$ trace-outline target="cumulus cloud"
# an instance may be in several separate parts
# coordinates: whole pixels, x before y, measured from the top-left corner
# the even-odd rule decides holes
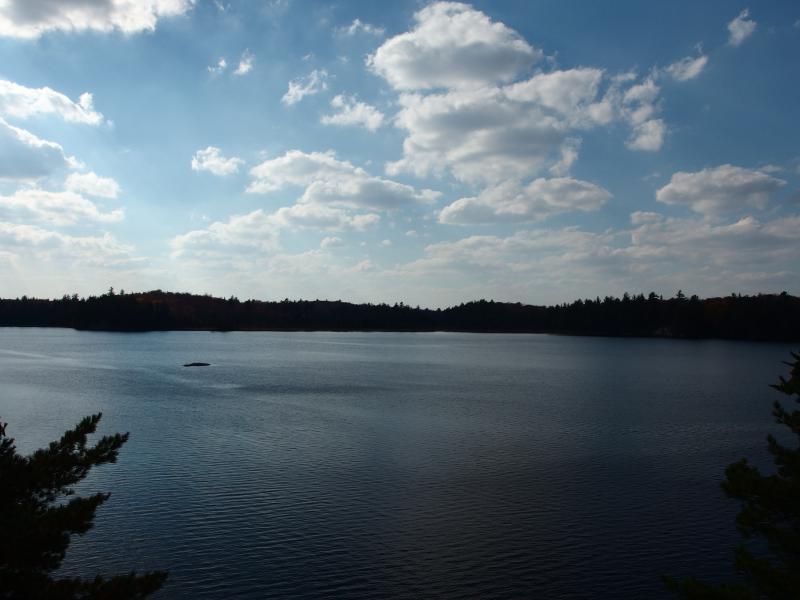
[[[280,233],[285,230],[304,229],[323,231],[363,230],[376,226],[380,220],[379,211],[386,211],[433,202],[439,194],[431,190],[418,191],[410,186],[372,175],[348,162],[339,160],[332,151],[307,153],[297,150],[292,150],[277,158],[266,160],[249,170],[253,180],[247,191],[253,193],[268,193],[291,187],[297,187],[303,190],[293,205],[282,207],[272,212],[259,209],[247,214],[233,216],[226,222],[215,222],[207,227],[178,236],[172,240],[173,256],[214,257],[233,255],[241,256],[249,251],[265,254],[278,252]]]
[[[557,178],[549,179],[539,178],[524,187],[517,181],[508,181],[485,190],[476,197],[461,198],[447,206],[439,213],[439,221],[443,223],[456,224],[473,224],[507,222],[528,222],[537,221],[558,213],[576,211],[595,211],[602,207],[612,195],[606,190],[589,182],[568,178]]]
[[[560,158],[560,151],[569,134],[569,127],[564,120],[535,105],[522,103],[511,99],[499,88],[486,87],[475,90],[462,90],[433,95],[403,94],[399,100],[401,108],[395,124],[408,132],[403,144],[403,158],[387,165],[387,173],[409,172],[421,177],[430,173],[441,174],[448,170],[458,179],[469,182],[494,181],[534,174]]]
[[[493,83],[510,81],[521,71],[541,58],[541,52],[531,46],[514,30],[501,23],[492,21],[488,16],[466,4],[454,2],[436,2],[425,7],[413,15],[417,25],[410,31],[387,39],[366,61],[373,71],[386,79],[397,90],[478,87]]]
[[[374,214],[352,215],[343,210],[324,206],[299,204],[289,207],[283,207],[272,213],[259,209],[243,215],[234,215],[224,222],[214,222],[205,228],[188,232],[171,239],[172,257],[217,258],[232,255],[246,256],[250,253],[267,254],[276,254],[280,249],[280,232],[285,229],[339,230],[347,229],[362,230],[374,226],[379,220],[379,216]],[[325,238],[335,240],[340,238]],[[334,245],[334,241],[327,244]]]
[[[353,36],[359,33],[364,33],[369,35],[380,36],[384,35],[385,31],[383,27],[376,26],[368,23],[362,22],[359,18],[355,18],[348,26],[340,28],[339,31],[342,35]]]
[[[245,50],[241,56],[238,64],[236,68],[233,72],[234,75],[241,76],[246,74],[250,72],[253,68],[255,60],[255,56],[249,50]]]
[[[66,121],[96,125],[103,122],[103,115],[94,110],[92,93],[82,93],[77,102],[73,101],[65,95],[48,87],[36,88],[31,88],[6,80],[0,80],[0,115],[7,118],[28,118],[32,116],[51,114],[58,116]]]
[[[324,115],[321,119],[322,124],[345,125],[352,125],[364,127],[370,131],[376,131],[383,123],[385,115],[373,106],[359,101],[354,97],[350,97],[342,95],[336,95],[331,102],[331,106],[339,111],[330,115]]]
[[[65,188],[69,191],[80,193],[85,193],[92,196],[108,198],[115,198],[119,195],[120,188],[117,182],[113,179],[99,176],[92,171],[87,173],[74,173],[68,176],[65,183]]]
[[[666,68],[666,72],[674,79],[678,81],[685,81],[693,79],[700,75],[708,63],[708,57],[704,55],[694,57],[686,57],[673,63]]]
[[[338,237],[334,236],[329,236],[322,239],[320,243],[320,247],[324,249],[334,247],[340,247],[344,245],[344,243],[342,239]]]
[[[12,126],[0,117],[0,179],[11,179],[24,180],[41,178],[48,175],[61,168],[66,168],[75,164],[75,160],[65,155],[61,146],[55,142],[44,140],[23,129]]]
[[[729,45],[738,46],[755,32],[757,25],[756,21],[749,19],[749,9],[746,8],[736,17],[728,23],[727,27],[729,34]]]
[[[279,228],[328,230],[337,231],[346,229],[360,231],[368,229],[374,226],[380,221],[380,217],[375,213],[353,214],[341,209],[317,204],[300,203],[289,207],[283,207],[277,210],[272,216],[273,223]]]
[[[93,31],[106,32],[117,30],[125,34],[130,34],[154,30],[159,19],[182,14],[189,10],[194,4],[194,0],[6,0],[0,3],[0,36],[23,38],[36,38],[49,31],[59,30],[69,32]]]
[[[787,263],[781,265],[782,261],[791,261],[800,247],[795,231],[800,222],[800,216],[790,216],[762,222],[750,215],[731,222],[716,223],[702,220],[666,218],[645,223],[630,232],[630,247],[624,252],[630,257],[656,258],[664,262],[673,262],[681,268],[694,266],[700,269],[716,268],[742,272],[751,272],[759,269],[773,271],[784,269]]]
[[[634,150],[649,151],[653,152],[658,150],[662,147],[666,129],[665,122],[661,119],[651,119],[639,124],[635,125],[633,129],[632,134],[626,143],[629,148]]]
[[[621,111],[622,117],[630,124],[632,131],[626,143],[627,147],[634,150],[655,152],[661,148],[666,132],[666,125],[662,119],[654,118],[659,109],[658,102],[660,88],[653,77],[649,77],[642,82],[631,86],[622,94]]]
[[[456,90],[443,93],[403,93],[398,100],[401,108],[394,125],[407,132],[403,145],[403,158],[387,165],[387,172],[392,175],[407,171],[418,176],[450,172],[458,179],[469,183],[498,181],[511,178],[533,177],[548,169],[555,175],[566,175],[578,156],[580,133],[618,119],[628,123],[632,132],[627,146],[633,150],[657,151],[661,146],[666,133],[666,124],[657,117],[660,88],[651,77],[632,86],[627,79],[613,78],[601,98],[600,89],[604,76],[600,69],[579,68],[540,74],[529,79],[504,86]]]
[[[10,196],[0,196],[0,214],[12,214],[30,218],[36,221],[48,223],[58,226],[66,226],[87,221],[104,223],[115,222],[122,220],[125,212],[120,208],[109,212],[103,212],[92,202],[81,195],[72,191],[48,191],[37,188],[27,188],[18,190]]]
[[[289,82],[288,89],[282,98],[282,102],[288,106],[298,103],[306,96],[313,95],[327,89],[327,72],[323,69],[315,69],[307,76],[298,78]]]
[[[198,257],[213,257],[232,250],[254,250],[270,252],[278,249],[278,229],[270,215],[260,209],[244,215],[234,215],[225,222],[215,222],[203,229],[191,231],[173,238],[170,243],[173,257],[189,256]]]
[[[315,180],[308,186],[298,202],[302,203],[323,204],[351,208],[363,208],[375,210],[389,210],[411,205],[432,202],[440,195],[430,190],[416,191],[413,187],[383,178],[354,174],[349,176]]]
[[[133,247],[120,242],[113,236],[107,233],[100,236],[74,236],[42,228],[34,225],[18,224],[0,221],[0,248],[9,248],[16,251],[33,252],[39,260],[62,260],[66,258],[74,259],[87,264],[110,266],[110,265],[127,263],[133,260]]]
[[[207,70],[213,75],[218,75],[222,73],[227,69],[228,65],[227,61],[224,57],[220,57],[216,63],[207,67]]]
[[[710,222],[706,219],[671,219],[655,213],[635,213],[630,217],[635,226],[629,230],[586,231],[576,227],[557,229],[527,229],[508,236],[472,235],[459,240],[439,242],[425,247],[423,257],[398,268],[394,276],[407,279],[432,278],[441,292],[448,293],[444,286],[451,285],[456,298],[474,281],[481,280],[480,293],[486,293],[487,288],[509,297],[547,293],[556,301],[566,295],[576,297],[587,289],[597,290],[597,294],[618,293],[620,289],[658,289],[662,287],[673,291],[690,279],[702,284],[701,294],[728,293],[731,285],[760,292],[765,281],[781,287],[796,280],[795,258],[800,250],[800,239],[795,233],[800,223],[800,216],[792,216],[761,222],[751,216],[728,222]]]
[[[224,176],[234,174],[239,171],[239,167],[245,162],[241,159],[236,157],[227,158],[223,156],[219,148],[212,146],[208,146],[207,148],[197,151],[192,158],[191,163],[192,170],[197,171],[207,171],[217,176]]]
[[[636,211],[630,214],[630,221],[632,225],[639,225],[650,222],[660,221],[663,217],[660,213],[645,211]]]
[[[505,95],[512,100],[524,103],[532,103],[558,113],[572,123],[578,125],[598,121],[595,103],[603,73],[601,69],[587,68],[576,68],[567,70],[559,70],[548,73],[539,74],[527,80],[508,86],[504,89]]]
[[[696,212],[706,215],[717,215],[749,208],[761,209],[765,208],[772,194],[787,183],[758,170],[751,170],[727,164],[694,172],[678,172],[673,175],[669,183],[657,191],[655,199],[666,204],[687,206]]]
[[[385,210],[434,201],[440,194],[431,190],[416,191],[413,187],[380,177],[371,176],[361,168],[337,159],[332,151],[307,153],[297,150],[292,150],[277,158],[265,161],[249,170],[254,179],[246,191],[253,193],[267,193],[289,186],[301,186],[306,188],[297,202],[307,204],[324,204],[341,207]]]
[[[290,150],[280,157],[267,160],[252,168],[250,172],[254,179],[247,191],[253,193],[266,193],[279,190],[287,186],[304,186],[317,179],[349,174],[359,169],[349,162],[336,159],[334,151],[305,153],[299,150]]]
[[[654,73],[639,81],[634,73],[610,76],[601,68],[581,67],[551,70],[516,81],[526,67],[542,54],[512,30],[467,5],[455,3],[435,3],[416,13],[416,25],[412,30],[389,39],[369,58],[369,66],[401,92],[398,98],[400,109],[393,123],[405,133],[402,158],[386,165],[387,174],[409,173],[419,176],[451,174],[460,181],[493,185],[506,180],[534,178],[547,172],[555,176],[566,176],[578,158],[582,132],[621,120],[631,128],[626,146],[633,151],[657,151],[662,147],[668,128],[660,115],[659,90]],[[702,66],[685,64],[681,76],[694,75]],[[496,65],[499,55],[509,55],[513,58]]]

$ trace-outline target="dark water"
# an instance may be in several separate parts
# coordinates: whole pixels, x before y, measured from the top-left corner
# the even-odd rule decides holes
[[[764,435],[773,429],[769,404],[780,396],[766,387],[784,371],[790,345],[511,335],[360,333],[182,333],[121,334],[47,330],[0,329],[0,414],[24,452],[53,439],[87,413],[103,411],[102,432],[131,431],[118,463],[96,470],[83,490],[112,490],[112,499],[99,510],[95,529],[71,545],[64,572],[87,575],[151,568],[169,568],[171,576],[160,597],[215,598],[421,598],[662,598],[659,574],[729,577],[737,504],[725,499],[718,486],[725,464],[746,455],[765,462]],[[186,369],[182,363],[208,361],[212,367]]]

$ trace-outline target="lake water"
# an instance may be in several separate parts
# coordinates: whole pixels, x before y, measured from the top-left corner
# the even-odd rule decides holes
[[[128,431],[132,434],[117,463],[96,469],[82,489],[112,491],[112,497],[98,512],[95,528],[71,544],[63,572],[87,576],[153,568],[170,569],[170,578],[158,598],[460,598],[665,598],[659,575],[730,577],[737,507],[718,488],[725,465],[745,455],[767,465],[764,435],[777,429],[770,417],[771,402],[781,396],[767,387],[784,373],[791,346],[785,344],[446,333],[226,333],[184,332],[127,334],[5,328],[0,330],[0,414],[21,451],[29,452],[53,439],[85,415],[102,410],[101,433]],[[208,368],[182,368],[191,360],[213,363]]]

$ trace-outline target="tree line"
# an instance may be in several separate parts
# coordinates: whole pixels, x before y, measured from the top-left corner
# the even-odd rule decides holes
[[[688,297],[681,291],[666,299],[654,293],[578,300],[549,307],[480,299],[443,309],[413,307],[402,303],[355,304],[338,300],[301,300],[265,301],[165,292],[160,290],[133,293],[115,292],[112,287],[106,294],[95,296],[66,295],[59,299],[17,298],[0,300],[0,326],[65,327],[88,330],[131,331],[176,330],[333,330],[438,331],[549,333],[581,335],[696,338],[790,341],[800,340],[800,298],[786,293],[749,295],[733,294],[729,296],[701,299],[695,295]]]

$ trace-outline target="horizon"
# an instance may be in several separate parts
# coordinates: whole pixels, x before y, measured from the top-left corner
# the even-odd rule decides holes
[[[510,300],[498,300],[491,297],[471,298],[447,305],[412,305],[400,300],[376,302],[367,300],[355,302],[341,298],[323,297],[310,298],[296,297],[272,298],[240,297],[234,294],[222,295],[200,292],[193,292],[152,289],[144,291],[117,290],[112,287],[105,292],[83,295],[76,293],[45,297],[22,295],[11,297],[0,297],[0,301],[53,301],[76,300],[81,301],[105,297],[124,296],[144,296],[151,294],[200,297],[224,301],[234,299],[238,302],[277,303],[321,302],[376,306],[405,306],[412,309],[433,311],[454,308],[464,305],[479,303],[512,304],[538,308],[557,307],[579,303],[614,301],[623,301],[626,295],[631,302],[643,298],[647,300],[652,293],[658,301],[681,300],[693,300],[704,301],[731,298],[743,299],[767,296],[790,297],[795,298],[799,297],[784,290],[777,292],[745,294],[731,291],[728,295],[701,296],[678,289],[673,296],[664,296],[653,291],[645,292],[624,292],[620,294],[585,296],[562,302],[539,304]]]
[[[794,74],[800,50],[800,4],[784,1],[647,4],[629,1],[606,5],[554,2],[401,2],[388,7],[356,2],[149,0],[138,3],[12,0],[0,12],[0,237],[0,296],[59,298],[68,288],[84,296],[106,289],[183,289],[183,293],[275,299],[337,297],[346,302],[450,307],[474,298],[544,306],[644,289],[671,299],[678,290],[704,298],[763,293],[800,295],[800,149],[800,84]]]

